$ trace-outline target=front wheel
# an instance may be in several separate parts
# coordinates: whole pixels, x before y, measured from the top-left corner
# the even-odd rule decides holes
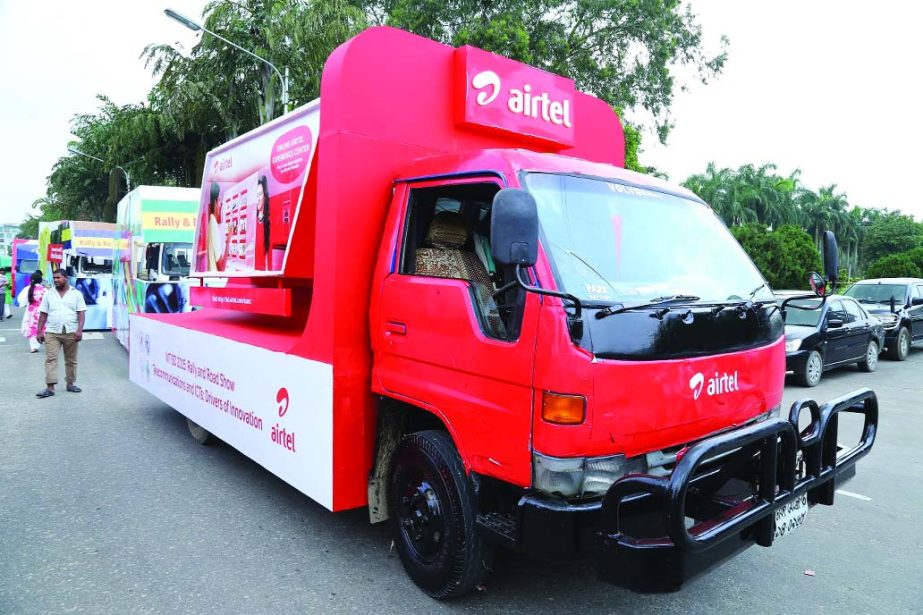
[[[390,518],[399,556],[409,577],[432,598],[443,599],[458,597],[470,591],[487,575],[492,559],[492,548],[478,534],[475,527],[477,510],[474,492],[458,454],[449,436],[441,431],[423,431],[406,436],[395,451],[388,493]]]
[[[911,341],[910,336],[910,331],[905,327],[901,327],[894,344],[889,346],[889,353],[888,354],[889,358],[900,361],[906,360],[909,354]]]
[[[874,340],[870,340],[868,344],[866,353],[862,361],[857,362],[860,369],[865,372],[872,372],[876,370],[878,362],[879,348],[878,343]]]
[[[813,387],[817,385],[820,381],[823,370],[823,359],[820,353],[816,350],[812,350],[809,355],[806,361],[802,372],[798,377],[799,382],[802,386]]]

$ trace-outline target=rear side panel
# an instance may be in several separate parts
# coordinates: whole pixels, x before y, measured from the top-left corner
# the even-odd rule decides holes
[[[130,376],[131,380],[319,503],[333,511],[333,369],[327,364],[261,348],[212,334],[179,327],[147,317],[131,315]]]

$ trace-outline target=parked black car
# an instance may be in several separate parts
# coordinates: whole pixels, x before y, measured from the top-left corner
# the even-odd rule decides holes
[[[851,286],[844,294],[862,303],[866,310],[878,317],[884,325],[886,354],[889,358],[902,361],[906,359],[914,341],[923,340],[923,279],[913,278],[880,278],[860,281]]]
[[[794,374],[799,383],[812,388],[818,384],[824,371],[856,362],[863,371],[871,372],[876,369],[879,355],[884,344],[884,329],[879,319],[869,313],[856,301],[840,295],[831,295],[824,300],[818,297],[792,300],[787,304],[785,332],[786,344],[786,369]],[[779,293],[778,297],[780,304],[787,294]]]

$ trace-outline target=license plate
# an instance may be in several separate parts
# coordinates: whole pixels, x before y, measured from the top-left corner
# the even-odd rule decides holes
[[[804,523],[808,509],[807,495],[805,493],[775,511],[775,527],[774,538],[778,539],[792,532]]]

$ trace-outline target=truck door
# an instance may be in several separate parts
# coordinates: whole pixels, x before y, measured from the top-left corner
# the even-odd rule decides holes
[[[442,418],[470,469],[524,486],[531,483],[531,451],[532,378],[539,298],[522,293],[515,305],[497,305],[494,300],[489,240],[490,210],[493,196],[501,187],[495,178],[466,178],[453,181],[424,182],[398,186],[391,214],[399,216],[400,228],[393,246],[387,247],[391,270],[385,275],[372,331],[374,358],[373,376],[376,391],[428,410]]]

